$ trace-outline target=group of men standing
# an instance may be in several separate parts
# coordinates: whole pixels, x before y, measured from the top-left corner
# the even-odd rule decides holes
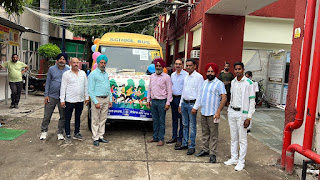
[[[162,71],[166,65],[164,59],[158,58],[154,60],[155,71],[150,78],[147,100],[147,107],[151,108],[153,123],[153,137],[148,142],[157,142],[157,146],[163,146],[165,134],[165,118],[166,112],[171,106],[172,114],[172,137],[166,144],[176,143],[174,150],[180,150],[187,149],[187,155],[195,154],[195,142],[197,130],[197,111],[201,107],[202,148],[196,155],[197,157],[210,155],[209,162],[216,163],[218,132],[221,111],[228,101],[228,117],[231,139],[231,158],[223,164],[227,165],[236,165],[234,170],[241,171],[245,166],[245,158],[247,151],[247,128],[250,124],[252,116],[255,110],[255,86],[251,80],[244,75],[244,65],[240,61],[234,64],[235,77],[229,72],[230,64],[226,63],[224,69],[220,74],[218,80],[219,67],[214,63],[208,63],[205,67],[207,80],[204,80],[202,75],[196,71],[196,62],[192,59],[186,60],[186,71],[183,70],[183,59],[177,59],[174,64],[176,71],[170,76]],[[73,111],[75,110],[75,126],[73,139],[81,140],[85,139],[80,133],[80,119],[84,104],[88,105],[90,95],[92,110],[92,137],[94,146],[99,146],[99,143],[108,143],[108,140],[104,139],[106,116],[108,110],[112,105],[112,96],[108,74],[105,69],[108,59],[106,55],[100,55],[97,59],[98,68],[91,72],[87,80],[86,72],[79,69],[79,58],[71,58],[71,70],[66,65],[68,57],[64,52],[57,56],[57,64],[49,68],[45,87],[44,110],[44,117],[42,122],[40,140],[47,139],[49,122],[57,105],[60,116],[57,134],[58,140],[63,140],[67,143],[71,143],[71,137],[70,122]],[[22,75],[29,67],[18,60],[18,56],[14,54],[11,61],[4,63],[0,68],[5,67],[9,68],[9,82],[12,93],[12,101],[11,108],[18,108],[22,84]],[[238,153],[238,145],[240,145],[240,150]],[[66,138],[63,136],[65,130]]]
[[[251,80],[244,76],[244,65],[240,62],[235,63],[234,66],[236,77],[234,78],[233,74],[229,72],[230,64],[226,62],[225,69],[219,74],[220,80],[217,78],[219,71],[219,67],[214,63],[209,63],[205,66],[205,70],[207,79],[205,81],[202,75],[196,71],[196,61],[192,59],[186,59],[186,71],[183,70],[183,63],[182,59],[177,59],[174,64],[176,71],[170,76],[164,73],[165,62],[160,58],[154,60],[156,72],[151,75],[147,100],[149,108],[151,107],[153,122],[153,137],[147,142],[157,142],[157,146],[163,146],[165,133],[165,115],[171,104],[172,116],[172,137],[166,144],[176,143],[174,150],[187,150],[187,155],[191,155],[195,153],[195,142],[197,130],[197,110],[201,107],[202,148],[196,155],[197,157],[209,155],[209,163],[216,163],[218,136],[218,130],[220,119],[220,113],[228,101],[228,119],[230,128],[231,142],[231,158],[223,164],[227,165],[231,165],[235,164],[235,170],[240,171],[244,168],[245,158],[247,150],[247,128],[250,124],[251,118],[255,110],[255,89]],[[240,144],[240,150],[238,153],[238,144]]]
[[[71,70],[66,65],[68,57],[66,53],[62,53],[57,56],[57,64],[49,68],[45,89],[45,100],[44,117],[42,122],[40,140],[46,140],[48,133],[48,128],[52,114],[56,106],[58,107],[60,118],[58,124],[58,130],[57,134],[58,140],[65,140],[66,143],[71,143],[71,134],[70,123],[73,111],[75,111],[75,125],[73,139],[84,140],[84,138],[80,133],[80,119],[84,105],[89,105],[89,95],[92,100],[92,123],[93,143],[95,146],[99,146],[99,142],[108,143],[103,137],[105,130],[106,113],[107,113],[109,107],[112,106],[112,95],[110,91],[110,86],[108,74],[105,70],[108,60],[105,55],[101,55],[97,59],[98,68],[93,71],[89,76],[89,83],[86,73],[79,69],[79,58],[71,58]],[[64,138],[64,130],[66,136]]]

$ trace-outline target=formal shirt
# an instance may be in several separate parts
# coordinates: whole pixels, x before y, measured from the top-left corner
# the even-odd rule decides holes
[[[181,106],[183,99],[188,100],[196,100],[198,94],[200,89],[201,88],[204,81],[203,76],[197,72],[196,71],[192,71],[194,72],[190,75],[188,74],[185,76],[183,89],[182,96],[180,101],[180,105],[178,106]]]
[[[93,71],[92,71],[88,77],[88,92],[90,97],[94,104],[95,104],[99,103],[96,97],[99,96],[109,96],[110,102],[112,102],[112,94],[110,88],[110,83],[108,73],[104,71],[102,71],[98,68],[97,68]]]
[[[231,83],[231,99],[229,108],[231,108],[231,106],[236,108],[240,108],[242,113],[247,117],[245,118],[251,118],[253,114],[255,111],[255,86],[252,81],[244,76],[243,76],[240,81],[238,81],[236,76],[234,79]]]
[[[232,98],[232,102],[229,104],[233,107],[236,108],[241,108],[242,106],[242,91],[241,91],[244,85],[245,81],[244,75],[243,77],[239,82],[235,77],[235,80],[233,86],[234,90],[232,94],[231,93]]]
[[[153,99],[167,99],[166,104],[169,105],[172,100],[172,85],[170,77],[168,74],[162,72],[159,76],[155,73],[152,74],[150,78],[150,80],[147,97],[147,102],[150,102],[152,98]]]
[[[21,72],[23,67],[24,69],[27,65],[20,61],[15,62],[15,63],[11,61],[7,61],[2,64],[3,67],[8,68],[8,76],[9,82],[21,82],[22,80],[22,75]]]
[[[178,95],[182,95],[182,93],[184,81],[185,76],[188,74],[186,71],[182,70],[181,71],[178,76],[177,71],[173,73],[172,73],[171,77],[172,85],[172,89],[173,95],[180,96]]]
[[[71,71],[73,70],[69,70],[64,73],[63,72],[62,79],[60,93],[60,102],[67,102],[71,103],[82,102],[85,100],[89,100],[88,91],[88,82],[87,77],[85,72],[81,70],[78,71],[78,75]]]
[[[47,75],[45,87],[45,91],[44,96],[48,96],[59,100],[60,92],[62,77],[63,73],[70,69],[66,66],[61,69],[57,66],[59,65],[54,65],[49,68]]]
[[[215,114],[218,109],[220,105],[221,98],[221,94],[226,94],[226,90],[223,82],[221,81],[217,78],[216,78],[211,81],[207,80],[205,80],[200,90],[195,104],[193,108],[197,110],[200,106],[201,108],[201,114],[205,116],[211,116]]]

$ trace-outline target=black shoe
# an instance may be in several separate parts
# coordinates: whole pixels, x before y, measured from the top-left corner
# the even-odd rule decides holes
[[[109,141],[103,138],[102,138],[97,141],[104,143],[108,143]]]
[[[167,140],[166,144],[171,144],[177,142],[177,139],[172,139],[168,141]]]
[[[199,153],[195,154],[196,157],[200,157],[209,155],[209,153],[203,150],[202,149]]]
[[[184,146],[182,145],[174,148],[175,150],[179,150],[188,149],[188,146]]]
[[[216,155],[210,155],[209,163],[215,163],[216,161]]]
[[[93,143],[94,146],[99,146],[99,141],[97,140],[96,139]]]
[[[247,133],[250,133],[252,131],[249,129],[248,128]]]
[[[179,147],[183,144],[182,143],[181,141],[177,141],[175,147]]]
[[[187,152],[187,155],[191,155],[195,153],[195,148],[189,148]]]

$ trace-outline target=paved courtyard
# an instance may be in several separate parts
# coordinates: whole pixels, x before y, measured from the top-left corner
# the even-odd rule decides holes
[[[105,138],[109,140],[109,144],[100,144],[99,148],[92,145],[91,135],[87,125],[87,109],[84,110],[81,122],[81,133],[87,140],[79,141],[73,140],[70,146],[56,139],[56,132],[58,117],[57,110],[54,114],[49,129],[49,137],[44,141],[39,141],[40,130],[43,114],[43,97],[31,95],[26,99],[22,98],[20,109],[10,109],[1,101],[0,106],[0,119],[5,122],[4,128],[29,130],[24,134],[13,141],[0,141],[0,165],[1,179],[147,179],[209,179],[243,179],[299,179],[296,175],[288,175],[276,165],[280,156],[281,144],[282,132],[277,129],[283,129],[283,122],[279,122],[283,112],[277,109],[258,108],[257,112],[253,118],[254,122],[252,131],[248,137],[249,145],[245,170],[238,172],[234,170],[234,166],[224,166],[223,162],[230,158],[230,142],[229,129],[226,117],[226,109],[223,111],[219,131],[219,138],[217,163],[213,164],[208,163],[209,157],[203,157],[187,156],[185,150],[179,151],[174,150],[174,145],[166,145],[160,147],[145,142],[152,137],[151,123],[127,122],[112,123],[108,128]],[[171,139],[171,111],[167,112],[165,141]],[[198,126],[196,144],[196,153],[201,149],[201,137],[200,116],[198,113]],[[270,123],[267,121],[275,121]]]

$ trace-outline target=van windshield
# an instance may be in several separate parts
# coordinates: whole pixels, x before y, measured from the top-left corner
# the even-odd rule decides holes
[[[158,50],[150,49],[146,49],[126,47],[105,46],[101,45],[99,48],[99,50],[102,54],[107,56],[108,58],[107,68],[112,72],[114,73],[129,72],[141,73],[145,73],[148,67],[156,56],[160,56],[160,51]]]

